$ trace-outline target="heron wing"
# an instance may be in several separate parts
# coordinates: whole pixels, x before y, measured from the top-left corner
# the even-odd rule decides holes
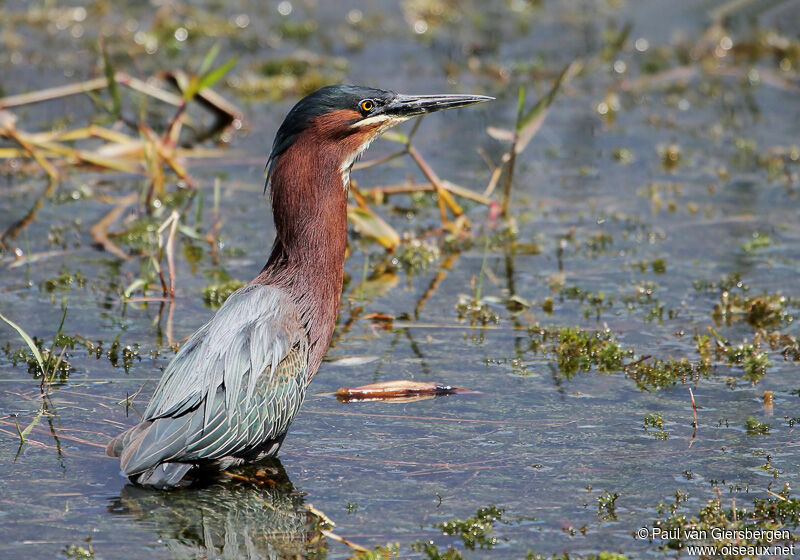
[[[204,404],[204,425],[211,421],[219,409],[215,404],[217,398],[224,397],[227,420],[231,420],[237,405],[248,407],[258,380],[263,375],[273,375],[277,370],[278,364],[298,345],[304,346],[304,331],[299,321],[294,302],[278,287],[250,284],[232,293],[212,319],[197,331],[182,347],[167,367],[144,414],[144,421],[180,416]]]
[[[205,415],[201,406],[178,416],[169,416],[148,420],[129,430],[130,436],[123,434],[108,445],[109,455],[119,455],[122,469],[128,476],[140,475],[138,483],[160,486],[171,486],[178,482],[185,473],[184,463],[228,458],[243,459],[272,455],[277,451],[290,424],[303,402],[307,385],[308,344],[302,338],[273,371],[266,372],[258,378],[251,403],[246,403],[247,391],[244,387],[239,392],[231,414],[226,401],[227,392],[223,385],[217,388],[217,395],[210,415]]]

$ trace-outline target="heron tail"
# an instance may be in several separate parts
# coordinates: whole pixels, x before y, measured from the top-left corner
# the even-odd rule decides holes
[[[192,468],[193,464],[172,461],[186,450],[187,442],[193,430],[198,429],[195,425],[202,420],[202,414],[188,414],[178,418],[162,418],[143,422],[127,430],[112,440],[106,447],[106,454],[112,457],[120,457],[120,465],[123,472],[139,484],[165,488],[177,485],[186,473]]]

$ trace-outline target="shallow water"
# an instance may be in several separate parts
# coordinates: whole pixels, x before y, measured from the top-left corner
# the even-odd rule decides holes
[[[221,40],[224,54],[242,56],[233,77],[301,48],[347,60],[347,70],[320,63],[336,79],[412,92],[473,92],[497,96],[497,102],[426,118],[413,143],[442,177],[481,192],[490,175],[476,149],[499,161],[504,146],[484,133],[486,126],[512,126],[519,83],[527,86],[529,103],[546,91],[562,66],[581,56],[586,68],[559,95],[542,128],[517,161],[513,207],[521,242],[540,245],[538,255],[477,245],[414,274],[402,271],[361,285],[366,262],[370,272],[385,258],[380,248],[353,235],[343,305],[335,340],[275,464],[263,467],[280,482],[264,486],[225,477],[204,488],[164,494],[131,487],[102,451],[107,439],[136,421],[172,352],[168,345],[189,335],[211,316],[202,293],[221,267],[232,279],[249,280],[262,267],[273,232],[263,191],[263,162],[276,126],[296,97],[248,101],[231,83],[218,89],[244,107],[250,129],[234,137],[229,157],[190,166],[206,203],[201,229],[210,228],[214,179],[220,177],[221,266],[215,266],[203,245],[200,261],[190,263],[179,236],[176,301],[170,308],[121,302],[120,292],[140,274],[140,259],[122,262],[93,247],[88,228],[111,208],[91,196],[68,196],[83,189],[114,196],[141,191],[143,178],[72,170],[13,245],[30,254],[55,251],[50,257],[12,269],[9,253],[0,267],[0,311],[49,345],[66,302],[64,333],[104,343],[99,360],[78,345],[66,355],[74,370],[43,399],[34,378],[8,355],[24,345],[11,329],[0,330],[0,384],[0,534],[7,559],[64,556],[70,545],[92,546],[97,558],[351,556],[350,548],[321,536],[303,505],[311,504],[336,522],[336,533],[367,548],[398,541],[402,557],[421,556],[408,547],[418,539],[463,549],[460,538],[445,535],[432,524],[469,516],[489,504],[505,509],[492,552],[463,550],[464,557],[521,558],[527,552],[585,554],[611,549],[634,557],[663,556],[658,543],[634,538],[635,531],[659,518],[656,505],[686,491],[685,511],[691,516],[718,493],[743,505],[795,481],[800,467],[798,427],[789,420],[800,415],[798,364],[770,350],[771,367],[757,384],[743,378],[743,368],[717,360],[710,378],[646,392],[622,373],[565,375],[551,355],[532,351],[529,324],[607,329],[636,356],[699,360],[695,335],[713,327],[734,345],[754,337],[746,321],[716,322],[712,315],[721,293],[694,287],[738,272],[752,295],[779,293],[789,298],[785,313],[797,313],[800,281],[798,163],[787,160],[786,174],[771,175],[759,160],[773,147],[796,145],[800,108],[796,67],[775,81],[777,60],[764,54],[717,61],[723,70],[621,94],[614,121],[598,113],[598,105],[663,46],[668,67],[679,66],[680,39],[699,45],[716,2],[630,3],[469,3],[465,15],[415,34],[411,1],[404,12],[391,2],[294,3],[291,15],[279,16],[276,3],[227,7],[223,22],[246,12],[249,26]],[[102,14],[89,4],[79,40],[66,28],[17,20],[22,62],[6,71],[16,79],[1,84],[6,95],[89,78],[97,22],[151,24],[151,9],[131,8],[128,15]],[[478,392],[405,403],[340,403],[328,393],[339,388],[395,379],[433,380]],[[730,23],[734,45],[752,39],[758,27],[796,31],[800,8],[764,1]],[[27,211],[45,186],[42,177],[14,174],[0,180],[0,226],[5,228]],[[437,206],[400,196],[375,209],[400,231],[422,232],[438,224]],[[79,122],[94,110],[84,97],[17,110],[19,128],[36,130],[67,114]],[[202,37],[139,59],[146,71],[197,64],[212,40]],[[470,294],[486,259],[483,292],[499,323],[473,327],[456,313],[459,294]],[[361,188],[423,179],[407,158],[353,174]],[[603,60],[604,34],[629,22],[633,25],[624,50]],[[284,21],[315,21],[317,30],[306,39],[274,39]],[[598,309],[552,289],[554,283],[614,299]],[[139,347],[127,370],[104,354],[118,336],[121,346]],[[475,233],[492,235],[486,207],[465,202]],[[643,417],[661,412],[667,440],[643,429]],[[748,435],[744,422],[751,416],[772,425],[768,435]],[[667,170],[658,151],[678,144],[681,161]],[[512,293],[533,304],[515,315],[501,303]],[[20,447],[15,420],[24,429],[44,406],[46,411]],[[612,514],[597,509],[602,492],[619,493]],[[87,280],[64,287],[45,283],[65,272]],[[388,330],[364,318],[373,312],[396,317]],[[391,154],[397,145],[379,140],[366,157]],[[790,317],[771,330],[798,335]],[[755,234],[770,238],[767,246],[744,248]],[[697,404],[698,428],[693,441],[691,387]],[[655,289],[652,301],[636,297],[638,285]],[[27,4],[9,2],[3,10],[21,15]],[[616,161],[620,148],[631,151],[632,163]],[[433,296],[424,298],[436,275],[443,275]],[[761,401],[766,389],[775,395],[770,410]],[[644,53],[632,45],[643,37],[650,44]],[[541,309],[547,297],[554,298],[552,314]],[[622,75],[613,70],[614,61],[626,63]],[[0,60],[8,68],[12,50]]]

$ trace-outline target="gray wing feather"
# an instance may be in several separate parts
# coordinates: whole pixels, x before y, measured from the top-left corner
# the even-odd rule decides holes
[[[166,370],[144,415],[144,420],[178,416],[197,407],[205,400],[204,422],[210,421],[217,389],[224,385],[228,421],[232,419],[245,377],[247,377],[246,406],[250,403],[258,377],[269,369],[272,376],[281,361],[304,335],[298,319],[295,306],[286,294],[276,287],[250,284],[231,294],[213,318],[196,332],[181,348]]]

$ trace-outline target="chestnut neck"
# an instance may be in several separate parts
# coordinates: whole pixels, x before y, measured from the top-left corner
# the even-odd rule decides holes
[[[332,337],[342,289],[344,263],[347,239],[347,191],[340,168],[347,155],[331,141],[322,141],[309,130],[300,135],[274,162],[270,178],[271,197],[276,233],[276,237],[269,260],[253,282],[277,286],[286,292],[295,302],[310,343],[309,378],[316,373]]]

